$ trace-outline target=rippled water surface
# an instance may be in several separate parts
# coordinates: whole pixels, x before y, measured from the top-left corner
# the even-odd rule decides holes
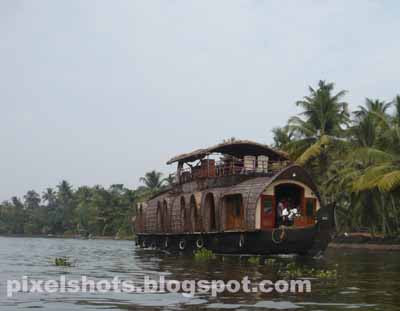
[[[261,265],[248,263],[247,259],[234,256],[218,256],[214,261],[196,261],[190,256],[168,254],[155,251],[139,249],[130,241],[86,240],[28,238],[10,238],[0,237],[0,310],[17,310],[37,308],[47,310],[92,310],[97,309],[110,310],[196,310],[203,309],[260,310],[264,309],[277,310],[338,310],[347,309],[370,310],[400,310],[400,253],[328,250],[323,258],[316,259],[300,257],[274,257],[278,263],[286,264],[294,261],[303,267],[322,269],[338,269],[337,279],[311,279],[312,293],[280,294],[245,293],[241,291],[234,294],[225,292],[214,298],[209,294],[154,293],[150,294],[118,293],[51,293],[44,294],[20,292],[8,299],[6,295],[6,280],[19,280],[26,275],[33,279],[59,279],[60,275],[65,275],[67,279],[80,279],[82,275],[94,280],[106,279],[110,280],[116,276],[124,280],[133,280],[138,284],[142,284],[145,274],[155,280],[164,275],[167,280],[240,280],[247,275],[254,285],[263,280],[277,280],[277,265]],[[53,258],[67,256],[72,263],[72,267],[56,267]]]

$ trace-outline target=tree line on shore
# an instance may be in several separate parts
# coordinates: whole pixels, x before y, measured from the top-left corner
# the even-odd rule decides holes
[[[140,179],[145,184],[132,191],[121,184],[115,184],[107,188],[97,185],[92,187],[84,186],[79,187],[75,190],[70,183],[64,180],[54,188],[47,188],[41,195],[33,190],[28,191],[21,199],[13,196],[10,200],[0,203],[0,234],[29,235],[52,235],[109,236],[127,238],[133,235],[131,221],[135,211],[134,206],[136,201],[149,196],[155,192],[166,187],[171,181],[170,177],[163,179],[161,172],[151,171]]]
[[[400,95],[389,101],[368,98],[353,112],[349,111],[348,104],[344,99],[346,91],[335,92],[333,83],[319,81],[317,88],[309,87],[309,94],[295,104],[302,109],[300,115],[292,116],[284,126],[273,129],[274,147],[287,152],[292,160],[308,170],[319,188],[323,204],[335,203],[337,214],[337,226],[340,231],[350,231],[367,230],[374,234],[380,233],[386,236],[397,236],[400,231]],[[22,200],[16,197],[0,204],[0,234],[69,234],[115,236],[123,237],[132,235],[131,219],[134,215],[134,206],[136,202],[168,187],[174,181],[171,175],[164,179],[161,172],[151,171],[139,180],[144,184],[133,191],[119,184],[113,185],[106,189],[101,186],[88,187],[82,186],[74,190],[68,182],[62,181],[55,189],[49,188],[41,195],[34,191],[28,191]]]

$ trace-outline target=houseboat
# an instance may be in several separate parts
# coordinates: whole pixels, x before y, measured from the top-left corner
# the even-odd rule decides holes
[[[269,146],[246,140],[231,140],[214,146],[173,157],[166,164],[177,164],[174,184],[169,188],[136,205],[136,215],[134,221],[134,228],[137,238],[136,242],[140,247],[160,249],[171,251],[191,251],[205,247],[216,253],[245,254],[316,254],[324,251],[335,229],[333,206],[322,206],[317,187],[305,169],[291,162],[285,153],[274,149]]]

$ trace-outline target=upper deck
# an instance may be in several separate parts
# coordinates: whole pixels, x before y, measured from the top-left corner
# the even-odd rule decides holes
[[[178,163],[175,179],[176,183],[181,184],[201,179],[212,178],[223,178],[227,176],[238,176],[242,175],[251,176],[269,176],[289,165],[290,163],[288,156],[283,152],[273,149],[269,146],[245,140],[232,140],[204,149],[199,149],[189,153],[179,155],[169,160],[166,164]]]

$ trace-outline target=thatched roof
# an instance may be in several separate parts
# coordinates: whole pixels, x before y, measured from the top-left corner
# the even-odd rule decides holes
[[[266,145],[254,142],[247,140],[234,140],[232,141],[224,142],[205,149],[199,149],[192,152],[179,155],[172,158],[166,164],[171,164],[175,162],[191,162],[202,158],[212,153],[217,153],[226,154],[238,157],[241,157],[247,155],[252,155],[256,156],[261,155],[265,155],[274,160],[287,160],[289,159],[287,154],[281,151],[276,150]]]

